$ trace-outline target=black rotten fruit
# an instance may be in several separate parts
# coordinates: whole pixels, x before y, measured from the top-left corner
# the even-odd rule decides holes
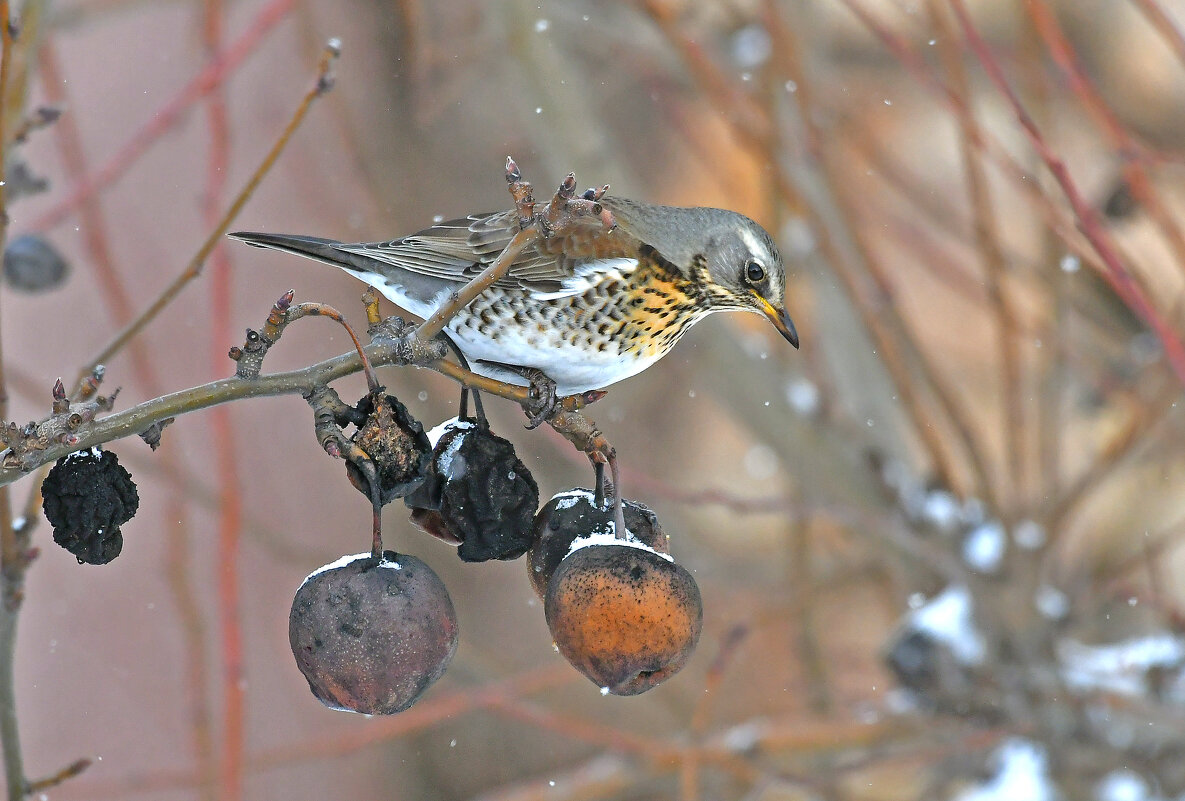
[[[43,510],[53,529],[54,541],[74,555],[80,563],[105,564],[118,556],[122,549],[123,539],[120,527],[137,513],[139,502],[137,488],[128,471],[120,465],[114,453],[95,449],[76,452],[61,458],[49,472],[42,486]]]
[[[510,442],[494,434],[482,423],[452,419],[433,431],[438,435],[425,481],[404,500],[412,510],[412,520],[433,535],[457,545],[461,559],[473,562],[495,559],[514,559],[526,552],[531,542],[533,521],[538,502],[538,488],[528,469],[517,456]]]

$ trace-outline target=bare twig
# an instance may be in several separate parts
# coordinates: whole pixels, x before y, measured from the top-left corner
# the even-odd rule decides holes
[[[335,309],[327,305],[319,303],[303,303],[289,310],[287,317],[288,323],[305,316],[323,316],[340,324],[346,331],[359,355],[369,391],[374,394],[380,391],[380,387],[376,374],[356,333],[341,313]]]
[[[503,277],[518,254],[538,237],[538,233],[533,229],[527,228],[516,233],[501,254],[470,283],[450,297],[450,301],[439,309],[421,325],[417,333],[421,339],[430,339],[440,332],[451,318],[483,292]]]
[[[1078,219],[1080,229],[1107,268],[1103,276],[1123,301],[1152,328],[1164,351],[1166,359],[1181,383],[1185,383],[1185,346],[1169,323],[1146,296],[1145,291],[1134,279],[1118,254],[1111,237],[1099,217],[1098,213],[1082,194],[1064,162],[1052,149],[1008,82],[998,61],[971,21],[962,0],[949,0],[970,48],[976,56],[992,81],[1007,101],[1032,146],[1057,182]]]
[[[1166,41],[1173,50],[1181,62],[1185,66],[1185,36],[1165,11],[1155,0],[1131,0]]]
[[[87,422],[75,430],[69,440],[45,442],[44,447],[32,448],[17,455],[10,452],[0,471],[0,486],[7,485],[42,465],[51,463],[71,452],[134,435],[163,420],[244,398],[294,394],[306,395],[319,387],[362,369],[362,362],[358,352],[350,352],[298,370],[249,378],[232,377],[218,380],[165,395],[120,412]],[[452,378],[462,385],[487,391],[521,403],[529,402],[526,389],[479,376],[451,363],[440,361],[424,365]],[[382,337],[364,349],[372,366],[407,365],[404,343]],[[557,418],[563,414],[576,416],[554,421],[558,431],[584,420],[583,432],[599,432],[577,411],[588,402],[588,396],[599,397],[599,392],[561,398]],[[595,450],[608,444],[590,435],[582,444]]]
[[[1008,510],[1011,490],[1024,486],[1024,448],[1027,440],[1020,367],[1020,354],[1017,341],[1020,331],[1006,293],[1007,264],[1001,246],[995,212],[992,205],[980,152],[973,143],[982,138],[973,109],[970,85],[963,65],[962,54],[955,45],[954,32],[944,9],[938,0],[930,0],[930,16],[939,30],[944,62],[953,82],[954,91],[965,99],[957,107],[961,130],[960,149],[973,214],[976,251],[981,255],[987,279],[987,290],[995,318],[1000,355],[1001,385],[1007,443],[1007,469],[999,480],[1000,490],[999,509]]]
[[[191,105],[223,83],[247,58],[258,50],[259,43],[287,14],[296,0],[271,0],[252,21],[243,34],[215,61],[211,63],[134,133],[122,147],[105,163],[94,172],[81,178],[67,196],[35,220],[30,227],[34,230],[44,230],[59,224],[84,200],[114,182],[139,160],[153,142],[181,121]]]
[[[43,464],[51,463],[68,453],[137,434],[149,426],[166,418],[196,411],[243,398],[307,393],[315,387],[361,370],[361,363],[357,354],[352,352],[295,371],[271,374],[248,380],[232,378],[218,380],[165,395],[126,410],[96,420],[80,432],[78,437],[70,442],[55,443],[44,449],[27,453],[21,467],[0,467],[0,485],[8,484]],[[378,345],[369,347],[369,355],[374,363],[379,365],[399,363],[391,346]]]
[[[525,225],[514,236],[497,258],[469,283],[456,292],[417,329],[417,336],[422,340],[430,340],[440,333],[451,319],[483,292],[505,276],[511,265],[522,251],[537,240],[541,234],[540,227],[536,225]],[[506,168],[508,182],[523,222],[530,222],[534,212],[534,200],[530,193],[530,185],[522,181],[517,165],[508,156]]]
[[[15,801],[25,798],[28,790],[24,769],[16,704],[14,673],[16,635],[26,570],[30,557],[27,552],[27,538],[18,535],[13,524],[10,493],[7,487],[0,487],[0,746],[2,750],[8,800]],[[4,250],[7,241],[8,217],[5,192],[6,176],[4,165],[8,142],[5,123],[10,110],[6,107],[12,52],[14,44],[11,11],[8,0],[0,0],[0,121],[0,253]],[[3,357],[0,349],[0,420],[7,419],[8,403],[7,384],[4,377]]]
[[[332,41],[322,53],[315,82],[299,104],[290,121],[258,167],[238,194],[215,228],[179,275],[146,307],[134,321],[122,330],[84,366],[79,375],[80,381],[97,366],[107,361],[118,352],[180,294],[186,285],[199,276],[208,256],[221,241],[228,228],[277,159],[309,111],[314,101],[332,86],[330,68],[339,51],[339,45]]]
[[[1045,0],[1030,0],[1025,7],[1036,31],[1059,67],[1069,80],[1070,86],[1107,137],[1109,149],[1120,155],[1124,179],[1134,198],[1156,223],[1164,236],[1177,264],[1185,264],[1185,237],[1173,213],[1166,205],[1152,183],[1148,174],[1146,150],[1125,127],[1097,89],[1057,21],[1052,10]]]
[[[115,265],[110,246],[109,228],[98,195],[88,195],[80,201],[79,222],[91,268],[96,278],[102,298],[114,325],[125,326],[135,317],[134,305],[123,277]],[[53,130],[65,169],[71,175],[86,174],[88,167],[83,138],[75,114],[67,114]],[[68,84],[61,70],[53,37],[46,37],[38,49],[37,59],[41,85],[47,98],[52,102],[68,106],[70,100],[65,89]],[[155,368],[144,343],[136,339],[129,347],[133,372],[141,390],[151,397],[163,391]]]
[[[80,758],[51,775],[38,779],[29,781],[26,790],[27,795],[42,793],[80,775],[94,763],[90,758]]]

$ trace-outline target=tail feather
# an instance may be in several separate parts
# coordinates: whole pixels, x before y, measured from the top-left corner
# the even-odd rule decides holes
[[[272,249],[312,259],[356,273],[372,273],[381,272],[381,265],[374,260],[339,248],[342,243],[331,239],[300,235],[290,235],[255,232],[235,232],[227,234],[229,238],[235,239],[255,247]]]
[[[397,305],[415,315],[426,318],[434,311],[442,294],[450,291],[456,284],[448,279],[407,270],[397,265],[345,249],[350,246],[335,240],[309,236],[248,232],[234,232],[227,236],[256,247],[273,249],[304,257],[340,268],[371,285]]]

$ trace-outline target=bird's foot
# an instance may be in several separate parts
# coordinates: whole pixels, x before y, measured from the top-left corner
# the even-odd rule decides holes
[[[550,419],[560,410],[559,398],[556,391],[556,383],[542,371],[535,368],[524,368],[521,373],[530,383],[529,388],[528,403],[523,406],[529,421],[526,427],[528,430],[536,428]]]
[[[604,392],[588,392],[581,395],[560,397],[557,393],[555,381],[540,369],[483,359],[480,363],[516,374],[528,382],[528,398],[521,404],[528,418],[527,430],[533,429],[550,420],[563,411],[572,411],[596,400],[603,396]]]

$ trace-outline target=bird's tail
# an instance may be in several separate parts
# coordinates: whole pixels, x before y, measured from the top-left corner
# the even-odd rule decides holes
[[[344,250],[339,247],[342,243],[331,239],[300,235],[289,235],[254,232],[236,232],[227,234],[229,238],[235,239],[256,247],[273,249],[308,258],[358,273],[373,273],[375,269],[375,262],[367,257]]]

